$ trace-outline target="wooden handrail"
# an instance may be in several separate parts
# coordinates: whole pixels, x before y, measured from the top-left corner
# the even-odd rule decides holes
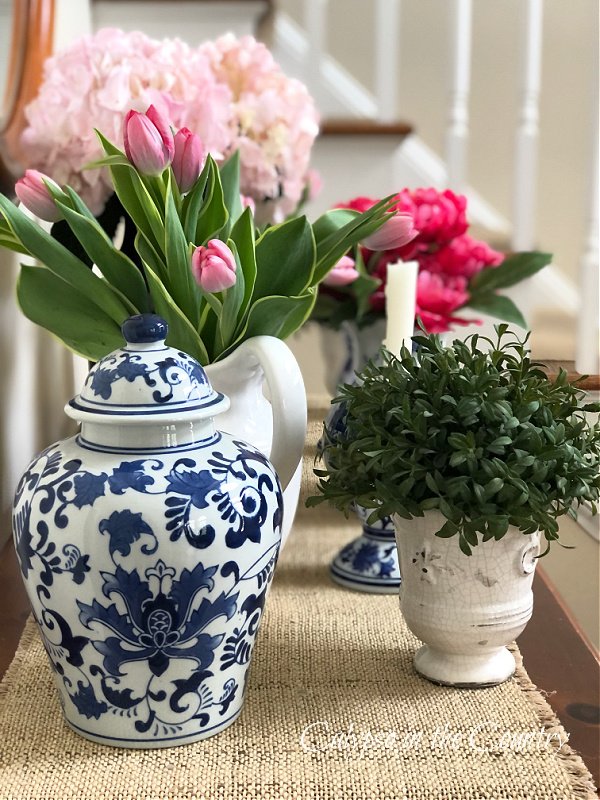
[[[0,187],[4,193],[12,193],[15,181],[22,170],[23,153],[21,143],[21,135],[26,125],[25,108],[35,97],[42,79],[44,62],[53,50],[55,0],[13,0],[13,25],[6,97],[7,101],[6,113],[0,126]]]
[[[372,119],[354,118],[346,119],[337,118],[325,120],[322,122],[320,131],[321,135],[334,135],[341,136],[364,135],[373,135],[405,137],[414,132],[413,126],[408,123],[400,121],[396,122],[381,122]]]
[[[596,374],[583,377],[576,371],[574,362],[567,362],[555,360],[539,359],[544,365],[549,378],[554,379],[557,377],[561,368],[567,372],[567,379],[569,383],[573,383],[577,382],[577,387],[589,392],[595,392],[600,391],[600,375]]]

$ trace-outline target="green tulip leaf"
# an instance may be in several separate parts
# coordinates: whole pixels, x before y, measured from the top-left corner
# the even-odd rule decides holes
[[[257,274],[252,297],[253,301],[269,296],[278,295],[297,296],[304,293],[308,287],[312,285],[316,251],[315,243],[311,228],[305,215],[268,228],[256,242],[256,254]]]
[[[45,267],[22,265],[17,284],[17,296],[20,307],[27,318],[46,329],[56,336],[72,351],[91,361],[97,361],[124,344],[120,326],[85,294],[79,291]]]
[[[109,284],[97,276],[80,260],[26,215],[4,196],[0,195],[0,209],[4,215],[14,235],[27,249],[28,253],[45,265],[48,269],[83,295],[94,299],[94,303],[119,325],[129,316],[130,310]]]
[[[233,227],[231,234],[231,239],[235,243],[244,278],[244,295],[240,310],[239,319],[242,320],[248,308],[254,289],[257,272],[255,249],[255,232],[253,218],[250,209],[246,208]]]
[[[203,244],[212,238],[218,238],[218,234],[228,221],[228,212],[225,204],[219,171],[215,162],[210,155],[206,158],[210,171],[203,202],[197,217],[195,233],[193,240],[194,244]]]
[[[177,348],[197,359],[201,364],[205,365],[209,363],[209,357],[205,346],[199,335],[181,309],[177,306],[162,282],[148,264],[144,264],[145,273],[147,277],[151,297],[155,313],[159,314],[168,323],[169,331],[166,343],[170,346]]]
[[[205,192],[208,196],[212,191],[212,181],[214,178],[214,162],[211,157],[207,157],[203,170],[193,186],[183,200],[182,213],[183,225],[187,240],[192,243],[196,243],[196,234],[198,217],[204,200]]]
[[[167,281],[166,286],[174,301],[191,322],[195,328],[199,321],[200,305],[198,288],[192,275],[188,245],[170,188],[171,177],[169,173],[165,203],[165,218],[164,251],[166,256],[167,272]]]
[[[239,151],[236,151],[220,168],[220,177],[222,186],[224,203],[228,213],[228,219],[220,233],[220,238],[226,240],[230,234],[232,227],[243,212],[240,193],[240,162]]]
[[[57,203],[73,233],[81,244],[89,257],[109,283],[117,289],[131,304],[130,313],[140,313],[148,310],[148,295],[145,283],[140,271],[128,257],[114,246],[99,224],[94,220],[75,211],[61,203]]]

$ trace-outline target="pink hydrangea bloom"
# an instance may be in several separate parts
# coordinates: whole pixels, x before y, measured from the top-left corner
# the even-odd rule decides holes
[[[504,254],[493,249],[483,241],[476,240],[467,234],[457,237],[436,252],[420,254],[418,258],[421,268],[433,273],[451,276],[462,276],[470,279],[483,269],[500,265],[504,259]]]
[[[208,59],[217,81],[225,85],[231,93],[231,112],[229,120],[230,139],[227,154],[239,148],[241,159],[241,191],[256,200],[258,216],[278,221],[295,209],[307,184],[310,152],[318,130],[318,117],[314,103],[306,88],[300,81],[289,78],[284,74],[265,45],[248,35],[238,39],[231,33],[211,42],[200,45],[199,52]]]
[[[176,130],[185,127],[199,136],[208,152],[221,162],[239,147],[242,161],[242,192],[258,201],[267,200],[271,218],[280,217],[295,208],[305,184],[310,150],[318,129],[314,104],[303,84],[285,76],[265,47],[249,36],[238,40],[232,35],[194,49],[180,40],[154,40],[139,32],[126,33],[116,29],[104,29],[78,40],[46,62],[39,94],[26,110],[28,125],[22,137],[30,165],[45,172],[60,184],[68,184],[81,194],[94,212],[99,214],[112,190],[107,170],[83,170],[84,165],[102,156],[94,127],[121,148],[123,144],[122,129],[125,116],[131,108],[144,113],[152,103]]]

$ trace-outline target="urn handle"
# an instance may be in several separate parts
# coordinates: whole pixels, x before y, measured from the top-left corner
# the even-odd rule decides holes
[[[254,359],[263,370],[269,390],[273,416],[273,441],[270,459],[279,477],[283,490],[287,487],[297,468],[303,453],[307,422],[307,406],[306,393],[301,372],[295,357],[284,342],[272,336],[260,335],[247,340],[238,348],[238,356],[243,350],[245,356]]]

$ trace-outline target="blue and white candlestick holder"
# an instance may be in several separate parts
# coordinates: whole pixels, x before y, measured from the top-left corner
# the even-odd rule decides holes
[[[366,521],[371,511],[355,505],[355,511],[362,524],[362,534],[340,550],[330,564],[330,575],[335,582],[347,588],[365,592],[380,594],[397,594],[401,581],[394,527],[391,518],[387,517],[370,525]]]

